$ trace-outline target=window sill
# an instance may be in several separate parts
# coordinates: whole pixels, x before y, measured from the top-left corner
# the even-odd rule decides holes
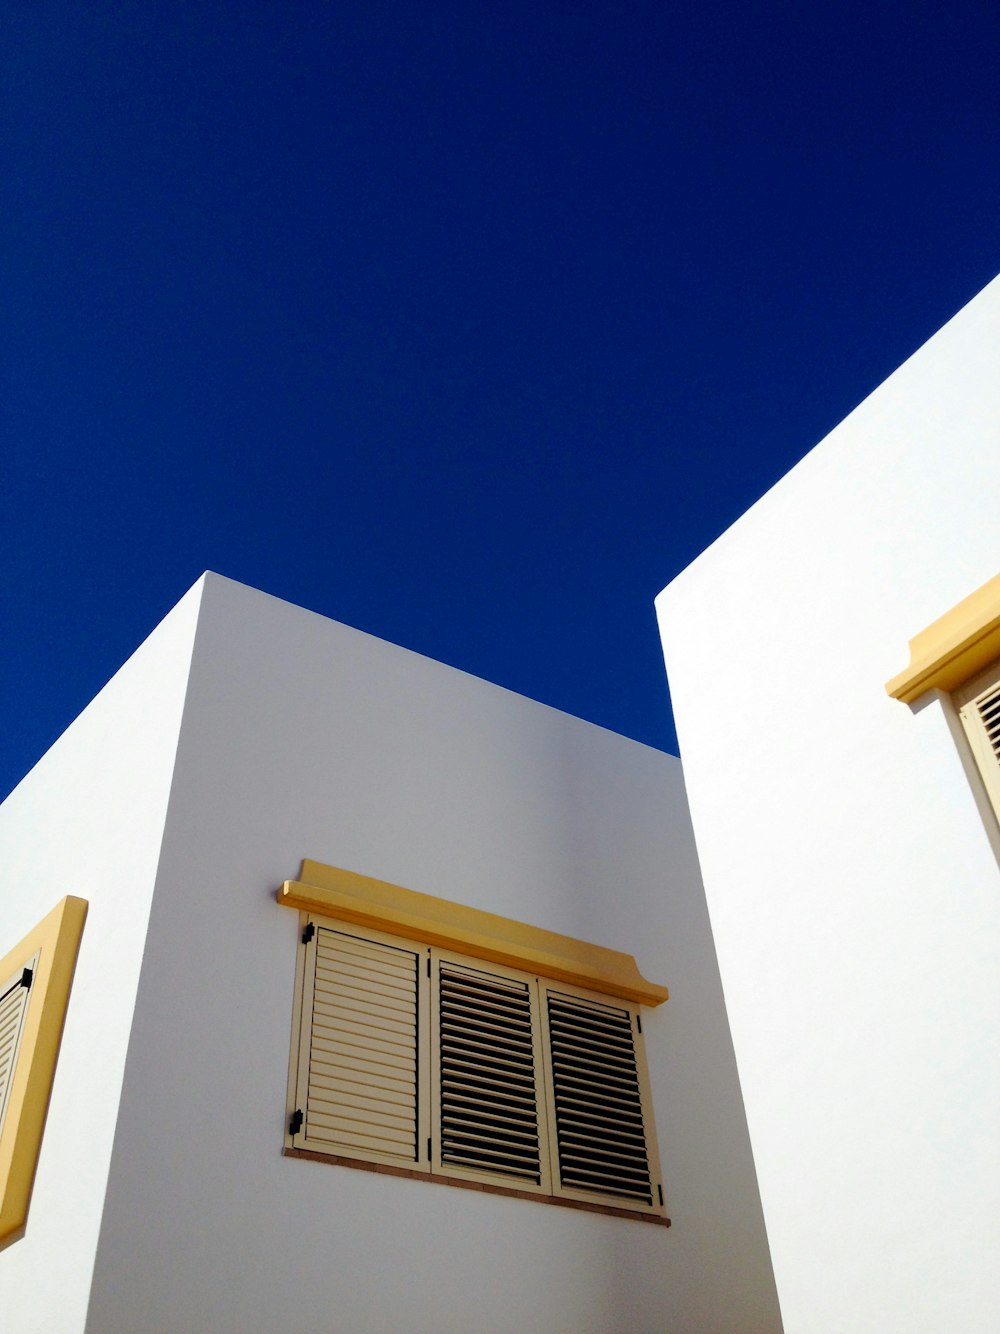
[[[449,1177],[423,1171],[364,1161],[342,1156],[324,1154],[309,1150],[284,1147],[283,1156],[347,1167],[375,1173],[415,1179],[463,1189],[495,1194],[637,1221],[662,1227],[671,1227],[671,1220],[663,1216],[596,1203],[575,1200],[558,1196],[544,1195],[507,1187]]]

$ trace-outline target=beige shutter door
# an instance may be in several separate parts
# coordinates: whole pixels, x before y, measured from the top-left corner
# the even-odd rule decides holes
[[[0,986],[0,1132],[3,1129],[31,988],[38,959],[36,955]]]
[[[545,988],[546,1033],[551,1075],[550,1113],[553,1129],[553,1170],[561,1192],[580,1198],[601,1197],[622,1207],[660,1211],[661,1201],[645,1070],[636,1042],[634,1013],[628,1008],[602,1004],[552,988]]]
[[[433,951],[435,974],[434,1000],[436,1017],[432,1058],[435,1137],[433,1161],[435,1171],[525,1189],[550,1190],[546,1145],[539,1125],[543,1102],[536,988],[533,981],[508,970],[475,967],[465,961]]]
[[[418,1115],[418,1034],[421,956],[415,950],[319,925],[307,948],[298,1088],[303,1127],[293,1142],[299,1147],[369,1161],[411,1165],[427,1159],[421,1152],[421,1119]]]
[[[956,702],[959,706],[959,714],[978,768],[995,810],[1000,817],[1000,668],[995,664],[985,673],[981,674],[956,694]]]

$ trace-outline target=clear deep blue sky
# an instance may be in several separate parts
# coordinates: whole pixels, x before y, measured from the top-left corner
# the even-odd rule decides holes
[[[653,614],[653,595],[1000,269],[1000,7],[992,0],[666,3],[428,2],[8,1],[3,22],[3,257],[1,795],[11,788],[206,567],[669,750],[674,742]]]

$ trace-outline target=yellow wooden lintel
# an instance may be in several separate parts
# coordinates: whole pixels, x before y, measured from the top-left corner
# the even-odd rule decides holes
[[[906,669],[886,683],[887,694],[906,703],[913,702],[929,690],[953,691],[1000,656],[1000,575],[997,575],[910,640],[910,662]]]
[[[668,998],[667,988],[644,980],[632,956],[399,886],[304,859],[298,881],[286,881],[277,893],[280,904],[447,949],[648,1006],[657,1006]]]

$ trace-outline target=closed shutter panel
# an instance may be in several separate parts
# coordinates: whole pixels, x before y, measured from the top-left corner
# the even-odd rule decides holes
[[[548,1033],[552,1072],[556,1150],[561,1188],[608,1196],[636,1205],[653,1205],[653,1196],[631,1011],[594,1003],[549,989],[546,994]]]
[[[458,1168],[473,1174],[486,1173],[540,1186],[543,1182],[538,1122],[537,1059],[531,998],[527,982],[442,960],[438,961],[439,1082],[439,1149],[441,1169]]]
[[[7,979],[0,988],[0,1130],[2,1130],[10,1093],[34,972],[37,965],[37,955],[12,977]]]
[[[960,715],[971,746],[976,763],[995,808],[1000,815],[1000,678],[1000,670],[995,666],[986,673],[978,677],[961,691],[958,697]]]
[[[305,1147],[377,1161],[414,1163],[418,1158],[418,953],[320,926],[316,933],[314,967],[306,980],[305,1014],[311,1017],[306,1065],[303,1126]]]

